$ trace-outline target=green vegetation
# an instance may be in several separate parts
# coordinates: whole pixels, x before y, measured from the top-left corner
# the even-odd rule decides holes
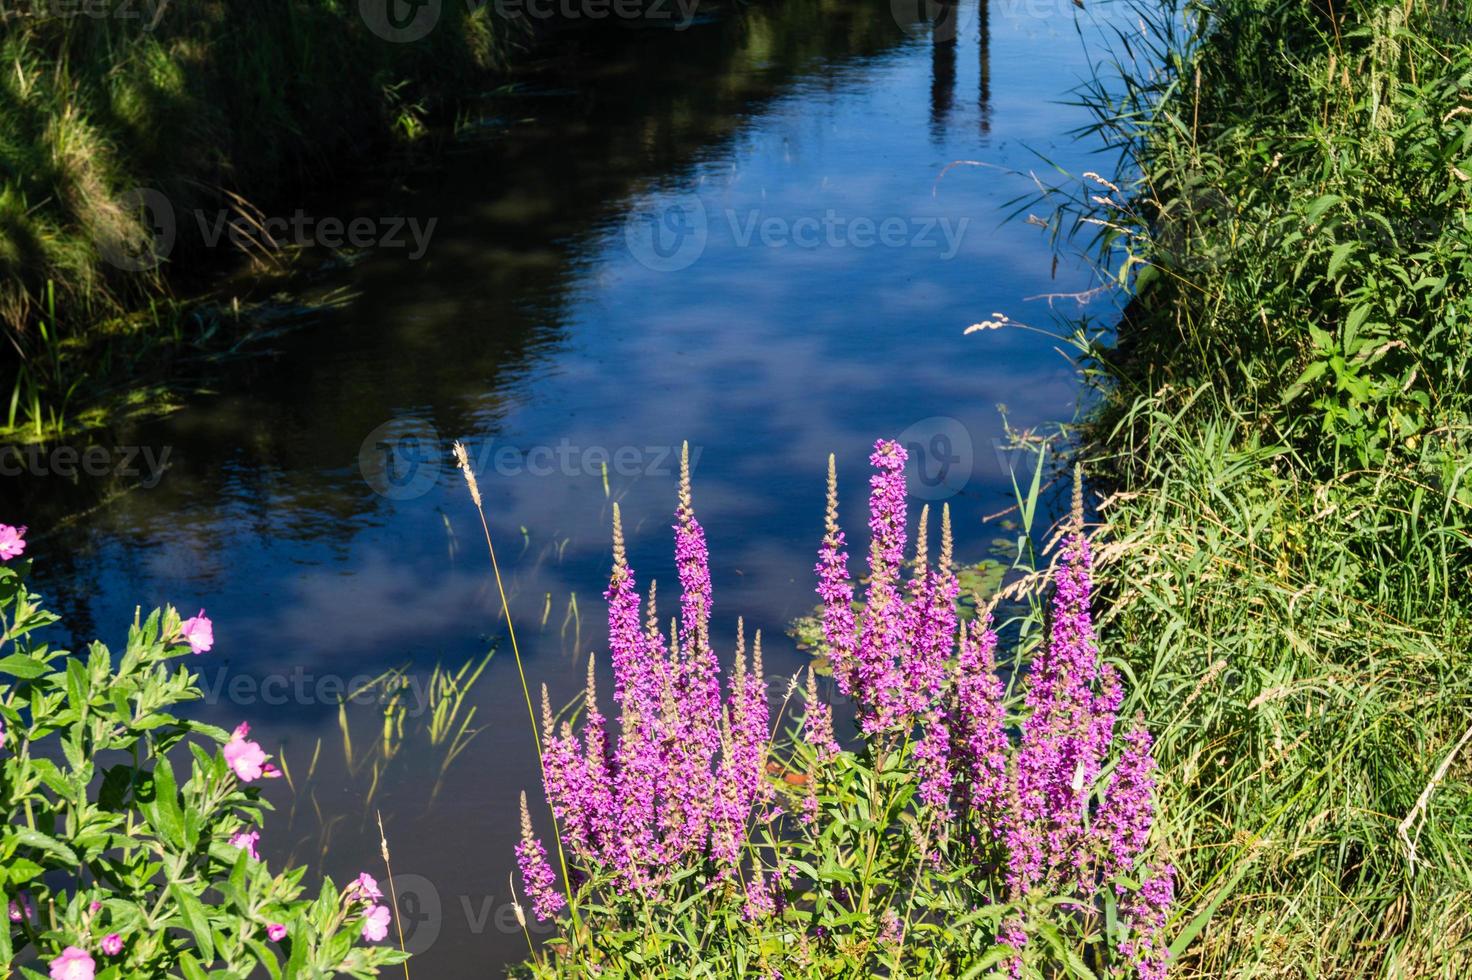
[[[174,350],[229,344],[232,325],[218,316],[184,317],[172,305],[164,271],[201,267],[207,256],[198,231],[182,220],[165,268],[156,268],[139,189],[157,191],[181,214],[197,209],[257,222],[260,210],[309,179],[323,176],[329,160],[349,159],[420,133],[431,97],[497,63],[503,43],[487,3],[447,2],[439,26],[414,44],[394,43],[376,36],[358,13],[358,3],[312,0],[267,5],[246,0],[174,0],[170,3],[107,6],[104,16],[83,15],[72,5],[36,4],[29,14],[5,9],[0,53],[0,281],[0,332],[11,355],[0,369],[0,424],[39,435],[64,423],[77,400],[97,400],[99,382],[164,369]]]
[[[177,716],[179,708],[204,696],[199,676],[178,662],[213,647],[213,626],[203,613],[184,621],[172,607],[133,620],[123,649],[115,654],[98,641],[82,655],[54,648],[40,638],[56,619],[26,587],[30,561],[9,561],[22,550],[21,529],[3,527],[0,572],[0,764],[0,902],[8,914],[0,934],[0,961],[6,973],[41,979],[47,963],[52,978],[114,980],[124,977],[372,976],[407,956],[383,945],[390,915],[375,880],[365,873],[341,891],[327,878],[315,898],[303,898],[303,868],[273,874],[256,850],[268,803],[255,783],[280,775],[244,722],[232,732]]]
[[[1084,92],[1103,134],[1123,153],[1121,188],[1091,177],[1090,204],[1065,210],[1102,235],[1104,259],[1134,294],[1114,342],[1080,334],[1101,397],[1085,428],[1089,471],[1106,474],[1101,557],[1118,586],[1102,629],[1126,642],[1132,694],[1157,732],[1164,837],[1181,879],[1176,942],[1183,976],[1465,976],[1472,967],[1472,925],[1467,921],[1472,774],[1472,444],[1469,301],[1472,284],[1472,9],[1464,2],[1212,0],[1202,4],[1141,7],[1143,34],[1127,39],[1132,59]]]

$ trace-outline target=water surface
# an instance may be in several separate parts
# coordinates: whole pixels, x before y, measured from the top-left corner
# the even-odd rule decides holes
[[[279,345],[279,355],[224,369],[215,393],[165,419],[108,434],[109,445],[146,447],[169,466],[159,477],[5,478],[3,520],[30,525],[43,591],[66,616],[73,640],[121,641],[136,604],[207,608],[216,623],[217,650],[196,662],[213,693],[200,712],[224,724],[248,718],[264,743],[285,753],[297,790],[268,788],[280,808],[263,841],[269,858],[302,860],[339,878],[379,866],[372,810],[384,814],[418,974],[481,978],[526,951],[508,907],[519,790],[539,788],[522,696],[474,512],[446,449],[464,439],[477,462],[533,689],[547,683],[558,706],[578,692],[590,651],[600,650],[612,502],[620,502],[640,584],[657,579],[674,609],[671,534],[679,446],[691,445],[696,504],[713,552],[717,634],[728,652],[737,614],[765,633],[768,668],[786,677],[805,662],[783,628],[813,607],[811,569],[821,532],[826,454],[838,454],[844,519],[862,541],[867,450],[877,436],[901,436],[920,451],[916,494],[953,507],[962,559],[983,558],[996,531],[981,521],[1008,503],[1003,420],[1020,429],[1073,417],[1076,376],[1047,336],[1010,328],[963,337],[964,327],[997,313],[1048,326],[1047,295],[1092,287],[1088,271],[1054,259],[1040,228],[1004,218],[1034,187],[1009,170],[1106,167],[1068,134],[1087,120],[1061,101],[1088,67],[1070,3],[961,4],[934,29],[881,3],[778,0],[674,29],[564,33],[546,47],[512,92],[479,101],[446,151],[426,165],[331,192],[313,204],[319,214],[435,218],[425,254],[375,249],[318,276],[312,289],[351,297]],[[497,648],[469,701],[477,734],[440,780],[445,747],[429,745],[416,693],[436,662],[455,668]],[[337,701],[346,686],[401,664],[409,667],[408,720],[390,758],[377,747],[382,713],[371,703],[347,707],[354,757],[345,758]]]

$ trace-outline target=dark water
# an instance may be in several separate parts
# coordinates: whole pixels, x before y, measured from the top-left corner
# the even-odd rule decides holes
[[[271,860],[298,859],[339,878],[379,866],[372,811],[384,813],[418,976],[485,977],[526,951],[507,904],[519,790],[539,787],[522,696],[473,508],[446,454],[450,440],[464,439],[477,462],[533,689],[546,682],[560,706],[579,690],[589,651],[600,650],[612,501],[620,502],[640,583],[659,580],[666,614],[675,607],[670,532],[680,443],[691,444],[696,504],[713,552],[718,635],[731,636],[738,613],[765,632],[768,668],[787,677],[805,661],[783,629],[813,607],[811,569],[821,532],[825,456],[837,452],[847,525],[862,532],[867,450],[876,436],[903,436],[921,455],[916,493],[953,506],[962,559],[982,558],[997,530],[981,520],[1009,503],[1002,412],[1017,429],[1073,417],[1076,376],[1051,339],[1019,328],[961,334],[996,311],[1041,327],[1053,322],[1044,295],[1093,286],[1085,269],[1054,264],[1042,230],[1004,217],[1034,186],[1008,169],[1108,169],[1068,134],[1087,120],[1060,102],[1088,68],[1071,1],[960,6],[936,31],[881,4],[775,0],[671,30],[572,32],[555,40],[513,93],[487,99],[433,166],[333,194],[318,215],[436,218],[427,250],[379,248],[317,281],[317,291],[350,290],[350,299],[280,344],[280,356],[224,369],[216,393],[163,420],[108,434],[108,445],[144,447],[127,476],[118,454],[103,477],[6,476],[4,521],[29,524],[43,590],[68,619],[73,641],[120,640],[137,604],[206,608],[216,623],[216,652],[192,662],[215,693],[201,711],[225,724],[248,718],[264,744],[283,751],[297,787],[269,786],[279,809],[262,842]],[[417,696],[436,662],[455,667],[498,649],[470,697],[474,738],[439,780],[447,745],[432,746]],[[380,748],[378,706],[349,705],[354,759],[346,760],[336,704],[343,685],[408,664],[405,728],[390,757]],[[167,453],[156,484],[147,471]]]

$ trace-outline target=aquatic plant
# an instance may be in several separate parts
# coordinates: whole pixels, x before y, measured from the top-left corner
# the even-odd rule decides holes
[[[998,638],[989,614],[961,622],[948,511],[942,511],[939,561],[929,563],[924,511],[913,557],[908,559],[903,447],[881,439],[871,456],[870,561],[864,601],[855,615],[830,459],[827,527],[817,568],[825,641],[839,691],[851,695],[861,748],[845,751],[835,738],[833,715],[809,670],[802,714],[784,739],[774,737],[799,682],[794,676],[773,720],[757,635],[749,656],[739,623],[730,675],[722,677],[708,628],[712,598],[708,546],[694,511],[688,468],[683,469],[675,527],[681,611],[666,635],[637,590],[615,508],[613,567],[607,594],[616,727],[601,712],[591,663],[581,728],[555,724],[543,691],[542,781],[569,864],[560,881],[534,832],[524,796],[518,857],[524,890],[538,919],[557,917],[563,936],[525,965],[536,976],[643,976],[641,964],[671,977],[712,969],[721,975],[824,975],[885,970],[906,975],[1086,975],[1105,968],[1153,978],[1164,975],[1174,870],[1150,847],[1155,818],[1152,740],[1142,720],[1115,737],[1123,688],[1115,668],[1101,661],[1092,618],[1092,554],[1079,525],[1060,550],[1046,646],[1021,672],[1021,698],[1009,697],[996,665]]]

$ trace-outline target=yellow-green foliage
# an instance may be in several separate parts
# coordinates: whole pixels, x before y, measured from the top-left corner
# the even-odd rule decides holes
[[[241,201],[268,202],[338,157],[355,158],[398,134],[416,132],[427,96],[496,63],[501,25],[492,18],[493,4],[447,3],[444,22],[417,43],[391,43],[373,35],[358,13],[358,4],[323,0],[171,0],[152,23],[152,4],[127,5],[143,17],[47,15],[6,20],[0,48],[0,251],[0,328],[10,355],[0,370],[0,390],[16,394],[22,420],[32,401],[62,399],[66,384],[44,371],[59,344],[82,342],[98,321],[162,295],[162,276],[116,269],[104,261],[108,248],[128,250],[148,241],[150,233],[129,194],[147,187],[165,194],[177,212],[242,207]],[[183,229],[169,262],[186,265],[199,247]]]
[[[1114,340],[1091,351],[1101,397],[1089,427],[1092,467],[1118,492],[1101,512],[1122,587],[1104,628],[1127,638],[1141,703],[1158,731],[1163,797],[1185,908],[1176,924],[1184,948],[1178,975],[1221,977],[1460,977],[1472,974],[1469,847],[1472,831],[1472,353],[1472,257],[1472,15],[1466,2],[1333,3],[1214,0],[1189,8],[1141,6],[1143,33],[1130,41],[1139,64],[1088,89],[1102,130],[1124,151],[1128,179],[1117,193],[1098,184],[1088,228],[1106,227],[1107,256],[1136,294]]]

